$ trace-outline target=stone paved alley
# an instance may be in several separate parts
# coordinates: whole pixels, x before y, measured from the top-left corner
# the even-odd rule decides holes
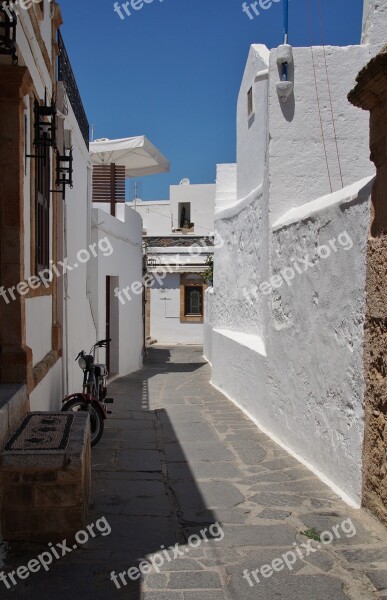
[[[51,565],[49,572],[35,573],[8,592],[1,583],[1,598],[31,598],[66,600],[72,598],[158,600],[284,599],[288,600],[367,599],[387,597],[387,535],[385,529],[364,512],[350,509],[310,472],[259,431],[232,403],[210,385],[211,369],[204,361],[200,347],[152,347],[144,370],[114,382],[109,389],[115,399],[114,414],[108,421],[103,439],[93,451],[93,494],[88,523],[93,523],[105,515],[112,529],[110,536],[101,536]],[[184,555],[164,565],[160,573],[152,572],[118,590],[110,578],[111,571],[122,572],[137,564],[140,559],[177,543]],[[293,543],[313,546],[309,556],[296,562],[292,571],[285,568],[251,587],[242,572],[259,568],[293,549]],[[351,518],[357,533],[350,538],[343,534],[331,544],[323,546],[300,533],[312,528],[321,533]],[[5,571],[9,571],[23,565],[45,549],[41,545],[10,548]],[[196,548],[190,548],[187,539],[217,521],[221,522],[224,538],[217,534]]]

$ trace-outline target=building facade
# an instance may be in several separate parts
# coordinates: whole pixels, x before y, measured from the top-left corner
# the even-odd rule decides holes
[[[146,338],[164,344],[203,344],[203,323],[206,282],[203,278],[208,259],[213,253],[214,242],[213,237],[215,184],[191,185],[188,180],[183,180],[180,185],[170,187],[170,201],[158,201],[146,202],[136,200],[129,204],[141,215],[143,222],[143,236],[147,271],[150,278],[146,293]]]
[[[20,5],[17,16],[12,10],[12,3],[5,2],[0,4],[0,24],[2,39],[0,50],[0,391],[0,436],[3,440],[29,410],[58,410],[65,395],[80,391],[82,374],[74,359],[81,349],[88,350],[99,339],[105,338],[110,330],[112,342],[107,355],[101,351],[100,361],[110,360],[112,373],[124,375],[139,368],[143,361],[142,300],[123,305],[110,301],[114,284],[121,279],[123,285],[140,279],[142,274],[141,217],[128,209],[126,223],[102,214],[92,206],[92,163],[89,151],[89,126],[73,71],[60,31],[62,20],[59,6],[55,1],[43,0],[25,9]]]
[[[29,10],[20,10],[17,22],[14,14],[9,15],[7,6],[3,4],[1,17],[3,32],[11,38],[12,55],[0,54],[0,172],[1,209],[0,216],[0,279],[3,293],[0,303],[0,383],[5,390],[7,385],[22,386],[26,398],[30,397],[32,406],[41,407],[38,396],[45,395],[44,403],[48,408],[56,397],[59,402],[62,392],[62,361],[61,295],[56,279],[47,274],[46,281],[42,281],[37,273],[50,267],[50,261],[57,262],[64,258],[57,232],[62,230],[62,200],[60,194],[52,194],[56,175],[54,146],[49,139],[55,133],[49,127],[53,120],[52,101],[58,85],[58,55],[57,34],[61,21],[60,11],[56,2],[35,4]],[[38,125],[41,120],[48,125]]]

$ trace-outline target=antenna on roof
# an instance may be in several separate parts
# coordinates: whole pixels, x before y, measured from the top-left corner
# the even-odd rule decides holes
[[[91,129],[91,142],[94,142],[94,124],[92,124]]]
[[[133,179],[130,183],[130,198],[132,202],[133,200],[135,204],[135,208],[136,208],[138,199],[141,199],[142,195],[142,182],[137,181]]]
[[[284,44],[288,44],[288,40],[289,20],[289,0],[283,0],[284,20]]]

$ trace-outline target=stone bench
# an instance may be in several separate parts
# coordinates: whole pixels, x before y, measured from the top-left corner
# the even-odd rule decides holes
[[[57,413],[29,413],[5,445],[0,457],[1,505],[1,527],[3,538],[7,541],[47,542],[72,536],[83,527],[88,508],[91,483],[91,446],[89,414],[85,412]]]

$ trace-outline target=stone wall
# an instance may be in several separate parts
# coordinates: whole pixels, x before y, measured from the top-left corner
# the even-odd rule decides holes
[[[366,288],[367,298],[364,349],[364,364],[366,384],[365,401],[366,414],[363,471],[363,505],[387,524],[387,398],[386,357],[387,327],[387,284],[386,279],[387,257],[387,45],[361,72],[357,79],[357,87],[349,94],[349,100],[356,106],[370,111],[370,139],[371,157],[377,168],[377,175],[372,195],[371,222],[367,253],[367,275]]]
[[[29,449],[14,451],[3,451],[0,457],[0,485],[1,523],[2,533],[6,541],[54,542],[73,535],[83,527],[88,510],[91,486],[91,440],[89,415],[85,412],[78,412],[73,415],[74,420],[70,431],[68,444],[64,450],[46,450],[40,446],[38,450]],[[52,418],[64,418],[68,413],[33,413],[46,415]],[[46,440],[42,438],[43,445]]]

